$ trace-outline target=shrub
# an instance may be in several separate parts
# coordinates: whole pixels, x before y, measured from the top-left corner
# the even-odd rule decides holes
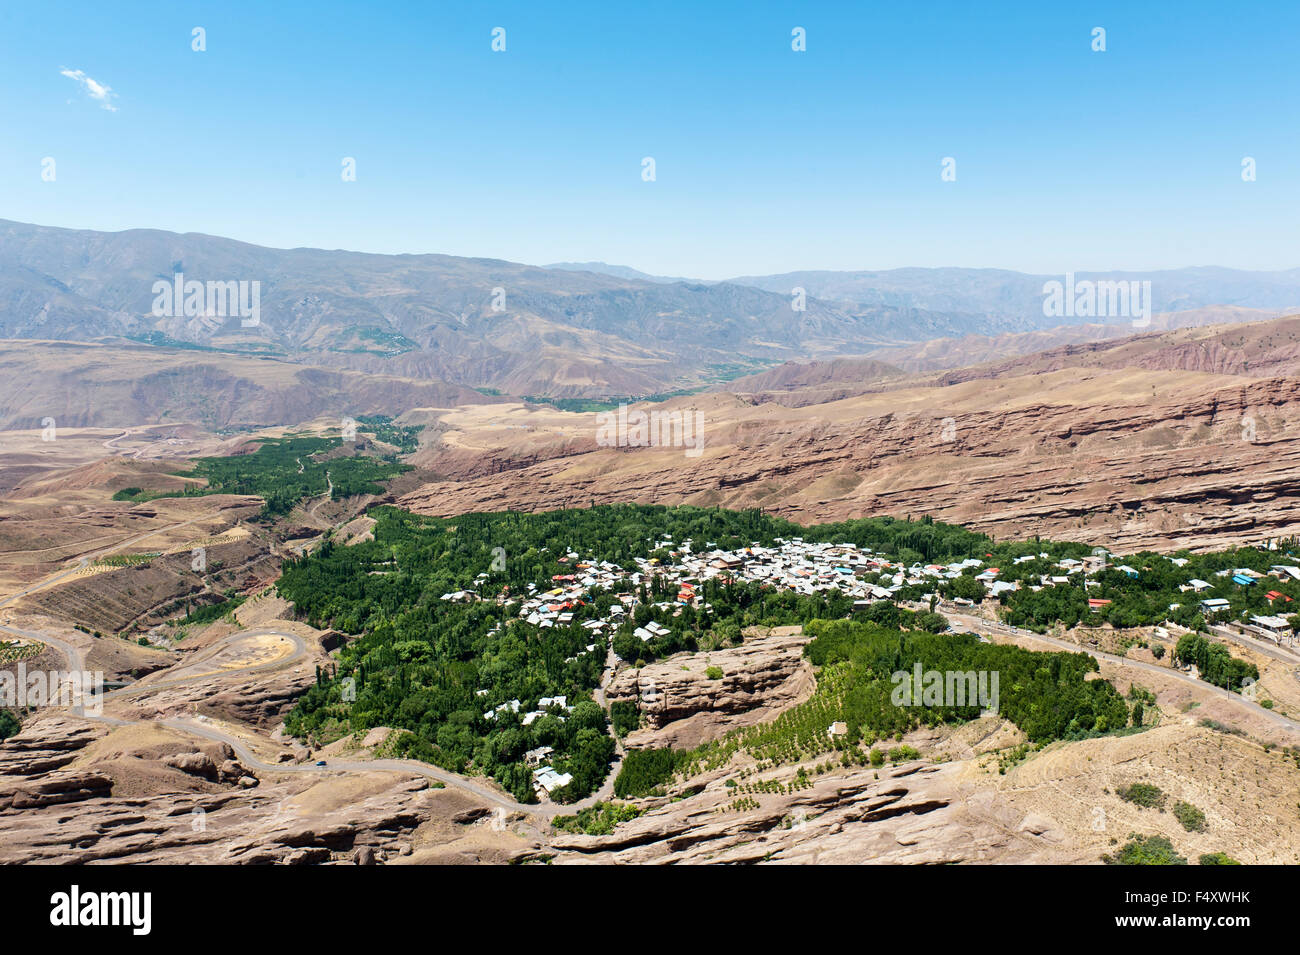
[[[551,822],[556,830],[574,833],[582,833],[590,835],[609,835],[614,831],[618,824],[636,818],[644,811],[633,805],[610,802],[598,802],[590,807],[579,811],[576,815],[558,816]]]
[[[1127,843],[1113,856],[1103,855],[1102,859],[1106,864],[1119,865],[1187,865],[1187,859],[1177,853],[1169,839],[1163,836],[1151,836],[1133,835]]]
[[[1124,800],[1145,808],[1152,808],[1163,809],[1166,797],[1162,790],[1151,784],[1138,782],[1126,787],[1117,788],[1117,794]]]
[[[1204,813],[1192,804],[1180,800],[1173,807],[1172,812],[1186,831],[1191,832],[1201,832],[1206,830],[1206,818]]]
[[[1198,860],[1200,865],[1239,865],[1242,863],[1221,852],[1201,855]]]
[[[903,745],[892,749],[889,753],[889,758],[891,762],[903,762],[919,758],[920,754],[917,750],[908,745]]]

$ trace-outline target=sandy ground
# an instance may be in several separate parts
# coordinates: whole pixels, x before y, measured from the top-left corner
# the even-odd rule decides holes
[[[1193,862],[1199,854],[1225,851],[1243,863],[1300,864],[1300,771],[1293,759],[1277,750],[1267,751],[1257,742],[1174,720],[1141,734],[1053,744],[1000,776],[995,758],[966,763],[963,776],[979,789],[992,786],[998,796],[1019,809],[1052,818],[1078,849],[1100,856],[1126,841],[1130,833],[1165,834]],[[1165,811],[1142,808],[1121,799],[1115,791],[1138,781],[1156,785],[1168,795]],[[1170,811],[1177,800],[1187,801],[1206,813],[1207,827],[1204,833],[1187,833]]]

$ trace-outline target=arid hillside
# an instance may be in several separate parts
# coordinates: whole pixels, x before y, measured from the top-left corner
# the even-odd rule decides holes
[[[838,358],[829,360],[805,362],[788,362],[764,372],[740,378],[714,387],[711,391],[745,395],[760,395],[769,400],[796,407],[825,403],[873,391],[880,391],[909,377],[902,369],[872,358]]]
[[[705,433],[703,452],[693,457],[682,447],[617,447],[597,445],[599,418],[516,405],[461,409],[441,415],[442,442],[425,450],[421,463],[439,479],[401,498],[404,507],[435,514],[510,508],[537,510],[615,500],[759,507],[808,523],[874,514],[925,516],[973,526],[1000,537],[1038,534],[1126,548],[1210,548],[1300,532],[1300,379],[1291,378],[1300,318],[1268,322],[1183,330],[1057,350],[1015,361],[904,381],[838,400],[801,403],[798,389],[775,396],[715,393],[638,406],[643,411],[699,413]]]
[[[324,414],[336,417],[378,413],[397,414],[415,405],[449,406],[499,400],[428,376],[417,379],[297,364],[270,358],[182,348],[162,348],[126,343],[111,344],[0,340],[0,430],[44,428],[52,419],[56,427],[125,427],[182,422],[210,429],[297,424]]]
[[[1300,316],[1292,315],[1270,321],[1180,329],[1165,333],[1150,333],[1109,341],[1070,344],[1023,357],[964,368],[942,375],[938,381],[948,384],[977,378],[1035,374],[1067,368],[1141,368],[1159,371],[1184,370],[1253,378],[1295,376],[1300,372]]]
[[[903,343],[872,349],[869,355],[910,372],[928,372],[1004,361],[1069,345],[1129,338],[1139,331],[1131,323],[1113,324],[1087,323],[1061,326],[1028,332],[1010,332],[992,336],[972,334],[958,338],[939,338],[919,343]],[[1234,306],[1209,306],[1182,311],[1161,313],[1151,316],[1149,326],[1141,331],[1154,333],[1199,326],[1260,322],[1283,316],[1290,312]]]

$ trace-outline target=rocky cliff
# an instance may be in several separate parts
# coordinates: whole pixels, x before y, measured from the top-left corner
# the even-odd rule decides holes
[[[1175,370],[1066,368],[1044,374],[899,390],[796,409],[714,394],[672,402],[663,407],[699,408],[706,422],[703,454],[691,458],[679,447],[612,448],[578,443],[573,428],[547,448],[532,444],[528,458],[510,460],[507,443],[486,447],[477,457],[461,447],[444,477],[400,498],[399,504],[419,512],[446,515],[478,510],[540,510],[619,501],[758,507],[809,524],[877,514],[922,517],[966,524],[999,537],[1039,535],[1101,544],[1121,551],[1152,547],[1214,548],[1297,533],[1300,521],[1300,379],[1254,379]]]
[[[638,668],[624,668],[615,677],[606,692],[607,700],[636,702],[642,714],[643,728],[629,735],[628,745],[691,747],[721,735],[728,729],[761,721],[808,696],[814,684],[810,665],[801,657],[806,640],[799,627],[784,627],[763,635],[750,635],[738,648],[679,655]]]

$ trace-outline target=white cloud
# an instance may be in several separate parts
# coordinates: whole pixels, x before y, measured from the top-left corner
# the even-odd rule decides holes
[[[81,70],[72,70],[64,68],[60,70],[61,75],[72,79],[78,83],[90,98],[100,103],[105,110],[116,112],[118,108],[112,104],[112,100],[117,99],[117,94],[112,91],[110,87],[97,81],[86,74]]]

